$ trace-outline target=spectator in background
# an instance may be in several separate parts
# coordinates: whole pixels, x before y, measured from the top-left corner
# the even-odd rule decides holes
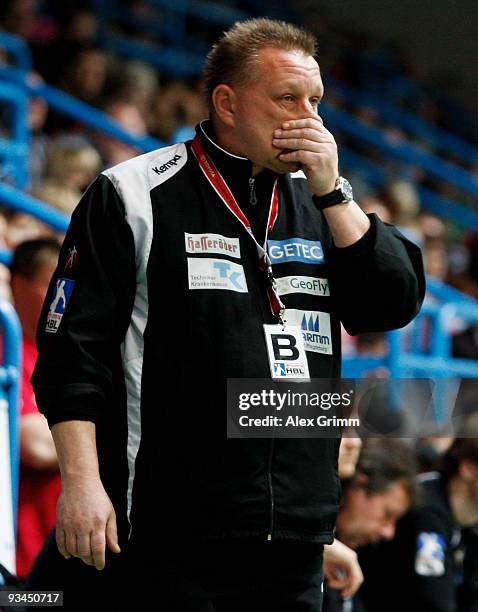
[[[5,213],[7,221],[7,230],[5,235],[7,248],[13,250],[21,243],[28,240],[34,240],[43,237],[50,237],[54,236],[54,232],[45,224],[28,214],[14,211]]]
[[[38,188],[42,181],[45,173],[48,151],[49,139],[43,130],[45,126],[48,114],[48,104],[43,98],[37,97],[30,97],[29,121],[29,125],[31,132],[31,139],[29,159],[30,165],[30,188],[34,189]],[[33,73],[30,77],[30,81],[34,83],[40,83],[44,80],[37,74]]]
[[[343,498],[337,521],[336,537],[350,548],[356,550],[363,546],[384,539],[393,539],[395,532],[396,521],[408,510],[415,498],[416,490],[415,484],[416,464],[413,455],[405,444],[397,440],[387,439],[367,439],[364,443],[354,475],[343,483]],[[341,612],[344,608],[344,601],[338,590],[330,588],[325,586],[323,612]],[[360,590],[353,603],[353,611],[365,610],[360,602]]]
[[[0,6],[0,25],[11,33],[21,37],[30,43],[40,42],[44,42],[54,35],[54,25],[49,20],[44,18],[39,15],[39,0],[3,0]]]
[[[404,443],[390,439],[369,439],[364,442],[354,477],[344,482],[343,499],[337,521],[337,537],[353,549],[381,539],[390,539],[394,536],[396,522],[406,511],[415,497],[415,487],[413,481],[416,474],[416,463],[410,450]]]
[[[373,213],[377,214],[382,221],[386,223],[392,223],[392,215],[390,210],[382,199],[375,195],[371,194],[362,198],[360,205],[362,209],[366,214]]]
[[[154,132],[157,137],[165,142],[170,142],[177,139],[173,137],[177,131],[181,128],[187,127],[191,128],[203,118],[207,113],[203,98],[199,93],[182,83],[174,81],[159,89],[153,107],[153,111],[155,123],[155,128]]]
[[[62,85],[62,89],[71,95],[85,102],[92,104],[97,103],[101,94],[102,94],[107,74],[107,60],[105,52],[99,49],[92,47],[88,47],[84,48],[80,47],[76,52],[63,76]]]
[[[389,206],[392,212],[392,218],[391,222],[409,239],[420,245],[423,243],[423,235],[418,219],[420,211],[420,202],[418,194],[413,184],[409,181],[404,179],[400,179],[391,182],[388,186],[386,192]]]
[[[81,46],[71,49],[67,46],[59,60],[56,56],[55,61],[58,67],[55,76],[54,84],[68,94],[81,101],[97,107],[104,93],[108,64],[106,53],[102,50],[87,46]],[[84,132],[84,127],[78,120],[67,117],[59,112],[50,110],[45,131],[54,136],[64,132]]]
[[[135,107],[143,119],[149,132],[154,129],[153,105],[154,99],[159,85],[157,73],[153,68],[144,62],[132,60],[125,62],[121,59],[113,62],[107,81],[105,88],[109,93],[111,98],[125,102]]]
[[[142,137],[147,135],[146,129],[146,125],[140,113],[136,107],[130,103],[119,99],[108,102],[104,105],[103,110],[124,129],[137,136]],[[96,132],[92,139],[100,154],[105,169],[132,158],[141,152],[133,146],[124,143],[112,137],[102,133]]]
[[[43,544],[44,540],[55,524],[55,513],[56,503],[61,489],[56,452],[46,419],[38,410],[30,381],[37,355],[35,343],[36,327],[51,277],[56,266],[60,248],[58,243],[50,239],[41,239],[21,243],[15,251],[11,267],[11,282],[14,304],[20,320],[23,336],[22,386],[20,414],[20,470],[17,545],[16,557],[17,561],[17,574],[21,579],[26,576]]]
[[[407,608],[427,612],[471,612],[478,609],[478,438],[457,438],[444,455],[440,471],[419,475],[420,503],[398,523],[396,536],[392,542],[382,544],[373,555],[371,564],[364,567],[365,579],[363,596],[368,612],[383,612],[385,601],[387,612],[401,612]],[[467,423],[465,430],[468,435],[478,432],[476,414]]]
[[[358,561],[356,552],[335,538],[333,544],[324,546],[324,576],[327,582],[327,587],[338,591],[343,599],[352,597],[363,582],[363,575]],[[344,480],[350,478],[354,475],[362,444],[360,437],[354,431],[345,431],[340,443],[338,463],[339,479]]]
[[[34,192],[37,197],[70,216],[81,197],[83,191],[101,169],[101,157],[95,148],[81,135],[66,134],[55,139],[50,145],[45,179],[41,187]]]

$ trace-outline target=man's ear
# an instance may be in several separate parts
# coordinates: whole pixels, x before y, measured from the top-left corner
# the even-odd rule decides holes
[[[218,118],[225,124],[234,128],[235,122],[236,94],[232,88],[225,84],[220,84],[213,90],[212,97],[212,101],[215,112]]]

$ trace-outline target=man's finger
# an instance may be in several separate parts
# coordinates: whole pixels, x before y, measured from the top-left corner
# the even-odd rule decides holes
[[[273,135],[275,139],[300,138],[315,141],[320,141],[321,136],[322,132],[316,129],[307,128],[298,129],[284,130],[279,129],[275,130]]]
[[[91,550],[90,539],[90,534],[77,534],[77,549],[79,557],[86,563],[88,559],[92,556]]]
[[[66,548],[66,536],[65,531],[61,528],[57,526],[55,536],[57,546],[59,551],[61,555],[67,559],[71,558],[71,556],[68,552]]]
[[[121,552],[118,542],[117,529],[116,519],[114,514],[109,517],[106,527],[106,540],[108,547],[112,552],[117,553]]]
[[[105,565],[105,536],[103,531],[96,531],[91,534],[91,547],[93,562],[94,566],[99,570],[104,569]]]
[[[286,130],[290,129],[303,128],[309,128],[316,129],[319,127],[319,123],[323,125],[323,119],[318,115],[314,115],[314,116],[302,119],[288,120],[282,124],[281,128]]]
[[[67,551],[71,556],[78,557],[77,544],[76,534],[74,532],[66,531],[65,533],[65,537],[66,549]]]

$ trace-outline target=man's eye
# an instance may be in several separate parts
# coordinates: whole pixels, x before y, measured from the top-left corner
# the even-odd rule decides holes
[[[293,102],[294,98],[292,95],[284,95],[283,97],[282,95],[282,100],[286,102]]]
[[[318,98],[311,98],[310,101],[311,105],[315,107],[318,107],[320,103],[320,99]]]

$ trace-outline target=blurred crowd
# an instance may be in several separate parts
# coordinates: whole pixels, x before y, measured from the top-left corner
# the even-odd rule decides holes
[[[89,2],[75,3],[71,0],[3,0],[0,6],[0,29],[21,36],[30,46],[34,64],[31,80],[48,83],[104,112],[135,136],[151,135],[168,144],[190,137],[196,123],[207,115],[200,79],[176,80],[143,62],[119,57],[100,46],[102,25]],[[367,440],[361,451],[359,437],[344,438],[341,453],[344,500],[336,534],[350,550],[358,550],[384,539],[394,541],[397,521],[404,515],[410,518],[410,508],[422,494],[434,496],[417,476],[420,469],[436,469],[446,504],[451,505],[451,520],[458,531],[469,530],[471,518],[478,519],[478,448],[443,437],[414,445],[391,440],[381,444]],[[34,333],[39,312],[63,237],[32,217],[2,208],[0,212],[0,249],[10,249],[15,253],[11,270],[0,264],[0,295],[15,302],[24,332],[24,383],[21,427],[22,455],[22,486],[20,499],[18,575],[25,578],[44,539],[53,526],[59,484],[53,444],[43,416],[36,412],[29,377],[35,356]],[[445,129],[477,145],[478,131],[464,112],[458,112],[450,99],[436,95],[403,57],[398,49],[331,26],[324,19],[308,13],[307,26],[318,34],[319,58],[326,88],[325,100],[333,107],[354,113],[363,125],[380,129],[388,140],[398,143],[405,141],[434,153],[478,176],[478,158],[465,163],[392,125],[386,125],[371,105],[352,105],[333,83],[332,78],[381,96],[433,126]],[[423,209],[417,186],[424,186],[462,205],[473,205],[466,196],[411,164],[396,165],[384,161],[375,147],[358,143],[339,130],[332,130],[340,146],[381,163],[389,179],[379,187],[368,183],[361,174],[344,169],[364,210],[398,226],[404,234],[423,248],[428,275],[444,281],[478,299],[478,233],[461,228]],[[31,141],[29,193],[70,216],[86,187],[100,171],[136,155],[140,151],[55,112],[42,98],[31,98],[29,110]],[[463,548],[463,539],[438,544],[422,538],[423,547],[431,553],[420,556],[422,575],[410,568],[410,576],[439,576],[441,569],[463,576],[466,552],[452,569],[444,566],[449,544],[453,551]],[[383,334],[369,334],[353,338],[344,335],[344,353],[384,355],[388,348]],[[478,360],[478,327],[458,328],[454,330],[454,355]],[[352,597],[349,583],[340,577],[340,566],[330,565],[327,573],[329,584],[337,587],[339,601]],[[135,15],[147,21],[151,10],[149,3],[138,0],[126,3]],[[466,516],[449,501],[456,488],[468,504]],[[0,135],[8,136],[7,114],[0,108]],[[368,597],[367,607],[364,601],[353,610],[383,610]],[[389,457],[397,459],[385,475],[378,473]],[[376,559],[364,556],[364,567],[375,567]],[[443,466],[457,456],[453,473]],[[337,605],[335,593],[329,593],[329,606]],[[144,42],[151,41],[150,33],[136,36]],[[120,31],[131,35],[130,28],[116,24]],[[468,461],[474,468],[468,472],[460,466]],[[367,580],[374,585],[374,574],[364,572]],[[0,50],[0,63],[10,59]]]

